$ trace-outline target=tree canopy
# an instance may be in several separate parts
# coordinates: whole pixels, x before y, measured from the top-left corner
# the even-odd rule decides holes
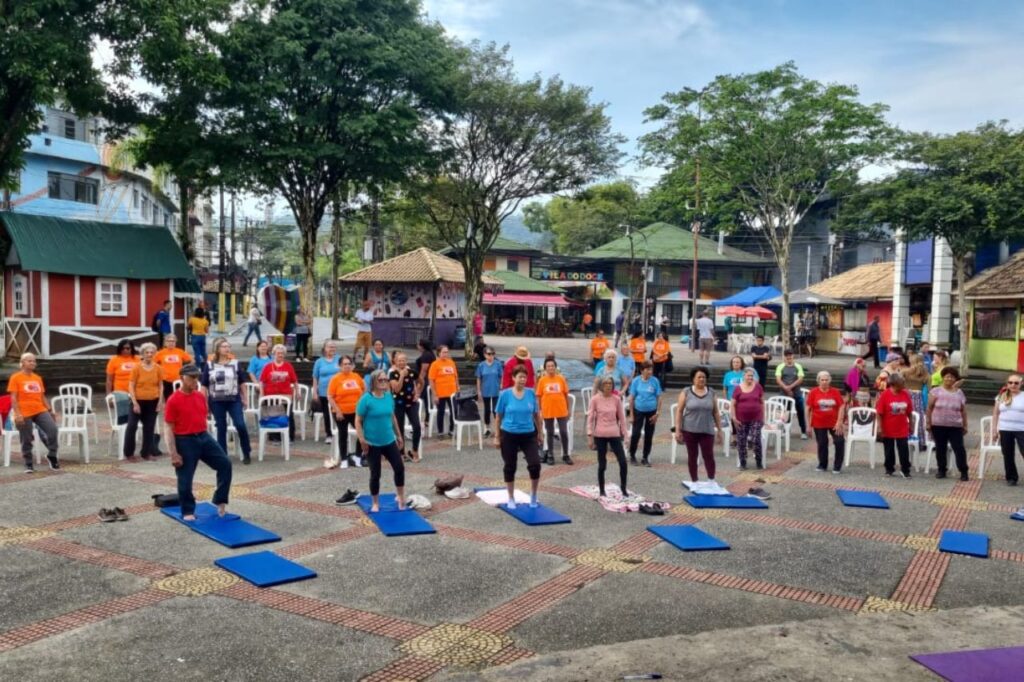
[[[623,180],[590,186],[572,197],[555,197],[543,205],[537,201],[524,206],[524,223],[532,232],[550,232],[554,238],[554,252],[564,254],[577,254],[597,247],[623,235],[625,225],[641,225],[651,221],[645,211],[644,203],[634,184]]]

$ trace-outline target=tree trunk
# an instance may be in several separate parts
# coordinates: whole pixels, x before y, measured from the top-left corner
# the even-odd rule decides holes
[[[300,292],[300,305],[306,312],[313,310],[314,292],[316,280],[315,264],[316,256],[316,245],[318,221],[303,220],[299,224],[300,230],[303,283]]]
[[[178,229],[178,239],[182,250],[189,264],[193,265],[196,255],[193,240],[193,234],[189,217],[190,201],[190,188],[187,182],[179,178],[178,182],[180,219]]]
[[[339,266],[341,246],[341,202],[336,195],[332,201],[332,242],[333,248],[331,256],[332,260],[331,303],[330,307],[331,323],[331,339],[339,338],[338,328],[339,318]]]
[[[964,295],[965,275],[965,259],[963,255],[954,254],[954,263],[956,274],[957,285],[959,292],[957,305],[960,324],[959,328],[960,340],[960,371],[962,376],[966,376],[969,369],[969,357],[970,327],[967,310],[967,302]]]
[[[482,258],[473,257],[465,252],[462,259],[465,280],[466,312],[465,322],[467,330],[464,350],[467,358],[472,357],[474,340],[472,332],[472,325],[476,312],[480,310],[483,287],[482,278]]]
[[[780,331],[784,350],[791,347],[790,312],[789,296],[790,292],[789,287],[789,278],[788,267],[784,266],[780,264],[780,284],[782,292],[782,317]]]

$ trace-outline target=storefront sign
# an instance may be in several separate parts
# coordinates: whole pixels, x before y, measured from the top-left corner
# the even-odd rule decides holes
[[[605,277],[603,272],[568,271],[548,270],[540,270],[537,274],[537,279],[546,281],[569,282],[573,283],[578,282],[582,284],[604,282]]]
[[[866,344],[865,332],[849,331],[843,331],[840,336],[840,345],[837,351],[842,354],[859,355],[864,355]]]

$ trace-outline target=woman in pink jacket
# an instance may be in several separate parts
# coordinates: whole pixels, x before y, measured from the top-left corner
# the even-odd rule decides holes
[[[589,406],[586,429],[590,449],[596,449],[598,461],[598,482],[600,496],[605,497],[605,473],[607,466],[606,454],[610,446],[618,461],[620,478],[620,486],[623,496],[628,495],[627,486],[627,465],[623,442],[627,432],[627,424],[621,397],[614,392],[614,379],[610,376],[603,376],[595,381],[595,390]]]

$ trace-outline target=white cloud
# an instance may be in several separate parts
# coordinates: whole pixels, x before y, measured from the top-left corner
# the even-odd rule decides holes
[[[440,22],[450,34],[462,40],[467,41],[482,38],[482,25],[499,13],[496,0],[424,0],[424,10],[430,19]]]

